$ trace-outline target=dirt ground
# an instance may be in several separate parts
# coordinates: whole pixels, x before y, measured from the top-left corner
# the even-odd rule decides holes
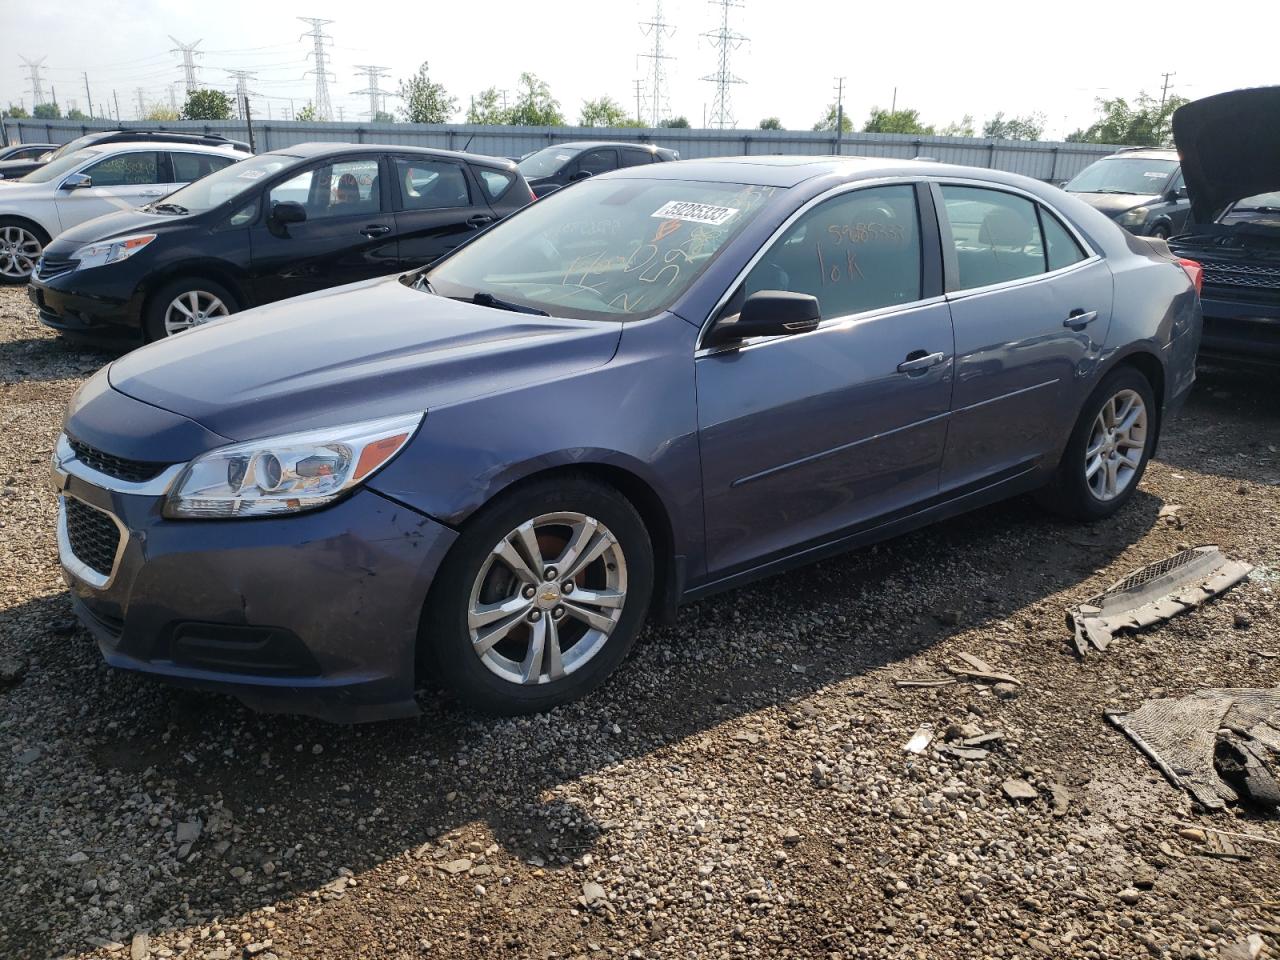
[[[494,721],[428,696],[421,719],[349,728],[251,713],[229,698],[181,691],[105,668],[91,640],[73,621],[56,560],[47,465],[66,399],[108,356],[63,345],[40,328],[20,289],[0,288],[0,906],[0,957],[262,958],[557,957],[1243,957],[1280,950],[1280,821],[1244,812],[1201,815],[1103,717],[1104,710],[1206,687],[1280,685],[1280,377],[1206,370],[1187,409],[1170,425],[1138,496],[1115,521],[1084,527],[1049,518],[1021,499],[684,608],[675,626],[650,630],[620,674],[584,702],[533,718]],[[1252,577],[1219,601],[1081,661],[1072,652],[1062,611],[1142,565],[1203,542],[1258,565]],[[894,679],[936,676],[965,651],[1020,679],[1011,699],[969,682],[925,690],[896,688]],[[953,723],[1003,735],[983,760],[902,751],[922,723],[941,733]],[[1177,831],[1184,821],[1270,838],[1274,844],[1240,841],[1248,861],[1214,859]],[[1029,780],[1038,797],[1014,803],[1001,790],[1009,777]]]

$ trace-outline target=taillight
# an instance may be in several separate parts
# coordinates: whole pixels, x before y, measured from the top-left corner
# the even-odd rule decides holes
[[[535,202],[538,198],[532,187],[529,187],[530,195],[530,202]]]
[[[1199,262],[1185,258],[1179,258],[1177,262],[1183,269],[1192,283],[1198,295],[1201,293],[1203,282],[1203,267]]]

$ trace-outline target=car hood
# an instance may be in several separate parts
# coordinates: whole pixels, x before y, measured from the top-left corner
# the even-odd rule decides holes
[[[346,286],[258,308],[137,350],[110,366],[110,386],[127,396],[191,419],[217,434],[239,440],[425,410],[535,382],[560,378],[606,363],[615,354],[622,324],[541,317],[458,302],[416,290],[391,277]]]
[[[1139,206],[1156,202],[1160,200],[1160,195],[1143,195],[1127,194],[1071,192],[1071,195],[1083,201],[1113,219],[1122,213]]]
[[[0,173],[7,179],[13,177],[21,176],[38,168],[44,164],[29,160],[15,160],[13,161],[0,161]]]
[[[0,183],[0,189],[4,190],[4,195],[8,197],[15,197],[19,195],[36,194],[42,192],[44,188],[49,188],[49,183],[31,183],[16,179],[2,179]]]
[[[1280,85],[1227,92],[1192,102],[1181,107],[1172,116],[1172,132],[1181,157],[1182,169],[1196,223],[1210,223],[1228,204],[1245,197],[1280,189],[1280,124],[1271,121],[1280,114]]]
[[[183,225],[190,220],[191,216],[146,213],[140,210],[123,210],[88,220],[61,233],[49,245],[45,251],[55,257],[61,247],[76,247],[86,244],[144,231],[154,232]]]

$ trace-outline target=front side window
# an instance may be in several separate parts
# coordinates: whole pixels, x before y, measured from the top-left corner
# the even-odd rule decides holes
[[[957,289],[971,289],[1045,273],[1046,263],[1035,204],[1026,198],[992,189],[943,185],[941,189],[955,255],[958,278]]]
[[[909,184],[857,189],[822,202],[796,220],[754,266],[730,304],[728,313],[737,310],[746,296],[762,290],[778,290],[814,295],[819,301],[822,319],[830,319],[918,300],[921,296],[921,243],[915,191]]]
[[[613,149],[603,149],[584,152],[578,159],[578,171],[594,175],[616,169],[618,165],[617,154]]]
[[[394,162],[405,210],[422,210],[464,207],[470,205],[470,194],[466,176],[460,164],[447,161],[424,158],[396,158]]]
[[[90,166],[81,172],[91,176],[93,187],[112,187],[155,184],[160,182],[160,155],[153,151],[135,151],[115,155]]]
[[[300,203],[306,208],[308,220],[314,220],[379,212],[381,208],[378,161],[376,157],[325,164],[305,171],[274,187],[269,194],[270,206],[287,201]]]
[[[692,181],[631,179],[615,181],[587,181],[534,203],[485,232],[425,274],[436,294],[467,299],[480,292],[565,317],[623,321],[656,313],[673,303],[775,194],[775,188],[740,184]]]

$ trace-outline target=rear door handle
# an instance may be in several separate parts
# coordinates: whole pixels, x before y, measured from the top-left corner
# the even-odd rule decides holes
[[[494,217],[484,214],[478,214],[471,217],[466,221],[469,226],[478,227],[493,222]]]
[[[1085,311],[1081,309],[1076,309],[1071,311],[1067,318],[1063,322],[1063,326],[1075,330],[1082,330],[1084,327],[1097,318],[1097,311]]]
[[[387,234],[391,231],[391,227],[386,225],[376,224],[364,227],[360,232],[363,235],[370,238]]]
[[[902,362],[897,365],[898,372],[912,374],[923,372],[944,361],[945,355],[941,352],[930,353],[926,354],[923,350],[914,351]]]

